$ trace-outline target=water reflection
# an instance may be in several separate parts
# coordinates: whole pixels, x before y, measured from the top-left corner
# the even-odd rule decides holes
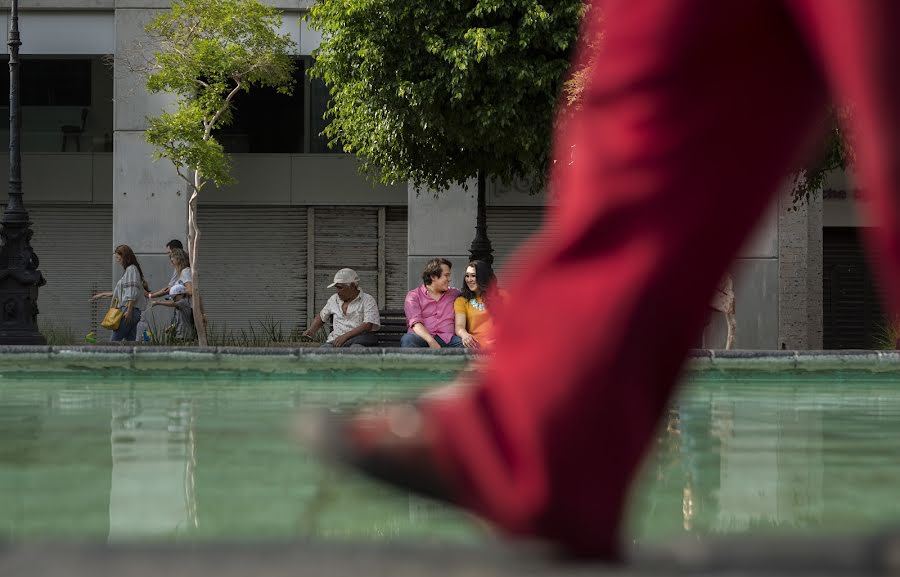
[[[114,400],[112,405],[111,440],[112,467],[109,506],[109,541],[145,537],[174,537],[198,527],[195,475],[196,465],[196,451],[194,429],[194,411],[191,401],[183,399],[143,399],[133,396]]]
[[[69,538],[118,541],[127,539],[278,540],[307,537],[482,541],[484,533],[462,517],[430,502],[395,493],[342,472],[325,469],[301,451],[286,434],[286,424],[299,403],[332,406],[363,399],[371,402],[410,395],[434,381],[432,374],[421,375],[421,383],[406,375],[355,372],[280,376],[246,372],[220,374],[195,371],[162,376],[104,373],[15,381],[5,374],[0,392],[0,539]],[[896,488],[900,479],[900,387],[890,377],[855,374],[801,383],[796,376],[746,381],[725,374],[721,380],[695,383],[665,417],[632,503],[630,531],[638,540],[761,530],[864,530],[900,518]]]
[[[894,458],[900,448],[900,390],[893,383],[870,388],[834,385],[770,387],[752,383],[735,383],[725,386],[696,385],[673,406],[658,433],[655,446],[635,492],[630,525],[635,538],[665,538],[680,533],[704,534],[776,530],[854,530],[890,522],[899,515],[893,488],[900,484],[900,467]]]
[[[28,464],[34,462],[38,457],[38,445],[36,441],[40,436],[43,422],[41,405],[27,402],[13,402],[0,405],[0,481],[0,536],[7,540],[12,540],[21,533],[26,522],[29,505],[26,493],[29,481],[25,470]]]
[[[430,372],[413,376],[371,371],[312,371],[307,375],[276,376],[252,372],[223,373],[192,371],[160,373],[99,372],[4,375],[0,393],[0,540],[71,539],[96,541],[149,540],[273,540],[338,537],[383,539],[402,538],[472,541],[477,534],[463,516],[428,505],[343,472],[327,469],[301,451],[287,433],[287,424],[299,405],[337,406],[353,400],[407,397],[435,379]]]

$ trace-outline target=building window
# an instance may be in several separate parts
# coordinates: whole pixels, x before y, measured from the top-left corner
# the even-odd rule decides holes
[[[253,86],[248,92],[240,92],[233,101],[233,120],[231,124],[216,131],[216,138],[228,153],[302,153],[304,137],[304,61],[296,59],[294,76],[295,82],[293,95],[288,96],[277,92],[274,88]]]
[[[63,59],[52,59],[21,57],[19,70],[20,100],[21,106],[42,106],[47,107],[70,106],[79,106],[83,107],[91,105],[91,58]],[[1,85],[3,106],[9,106],[9,75],[4,73]],[[3,66],[8,70],[8,56],[3,59]]]
[[[111,152],[113,127],[113,76],[111,68],[100,55],[38,56],[26,55],[21,58],[19,75],[22,135],[21,144],[24,153],[60,152]],[[9,99],[9,75],[2,73],[0,83],[2,114],[8,115]],[[9,135],[7,124],[0,126],[0,151],[8,150]],[[2,57],[2,62],[8,69],[8,57]]]
[[[327,138],[322,133],[332,120],[325,117],[330,96],[328,86],[321,80],[317,78],[310,78],[310,153],[338,153],[342,152],[339,142],[329,146]]]

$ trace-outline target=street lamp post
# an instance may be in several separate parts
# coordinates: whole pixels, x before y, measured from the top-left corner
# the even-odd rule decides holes
[[[493,265],[493,249],[487,233],[486,210],[486,175],[484,169],[478,171],[478,187],[476,225],[476,235],[470,246],[470,260],[481,260]]]
[[[18,27],[18,0],[12,0],[8,35],[10,86],[9,103],[10,123],[8,203],[0,219],[0,344],[46,344],[37,327],[38,301],[38,289],[46,283],[38,267],[39,261],[30,244],[33,233],[27,212],[24,207],[21,176],[21,128],[19,90],[19,48],[21,44]]]

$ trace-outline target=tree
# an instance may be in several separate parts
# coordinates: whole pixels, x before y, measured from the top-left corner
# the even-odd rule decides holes
[[[575,43],[583,7],[581,0],[321,0],[308,12],[312,26],[324,33],[310,73],[326,82],[332,91],[327,115],[332,120],[324,132],[330,143],[360,157],[363,169],[385,183],[410,182],[416,187],[439,191],[477,176],[479,201],[478,229],[471,256],[492,260],[484,219],[485,179],[495,177],[507,184],[517,178],[530,182],[534,191],[542,189],[549,156],[555,106],[568,66],[568,58]]]
[[[284,94],[292,93],[294,65],[289,52],[294,43],[288,36],[276,33],[281,24],[280,12],[255,0],[179,0],[172,4],[171,10],[152,20],[146,30],[156,48],[153,59],[146,71],[147,91],[173,93],[177,98],[174,112],[164,111],[158,116],[148,119],[147,141],[156,147],[156,158],[170,158],[179,176],[188,184],[191,193],[188,204],[188,247],[193,276],[194,318],[200,346],[207,346],[199,276],[199,248],[201,233],[197,224],[197,202],[200,191],[209,180],[220,186],[233,182],[229,160],[215,136],[215,130],[232,122],[232,101],[242,91],[248,91],[253,86],[269,86]]]
[[[793,175],[794,180],[791,192],[795,206],[809,200],[810,196],[816,194],[822,190],[826,176],[830,172],[837,169],[843,170],[854,165],[855,157],[852,141],[847,130],[841,127],[847,126],[851,115],[850,107],[830,107],[824,121],[822,129],[823,136],[819,146],[818,153],[804,166]]]

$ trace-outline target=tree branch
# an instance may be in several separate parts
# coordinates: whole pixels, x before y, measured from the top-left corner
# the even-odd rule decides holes
[[[210,122],[205,127],[203,140],[208,140],[212,129],[216,122],[229,107],[230,103],[239,91],[242,85],[242,84],[239,80],[235,87],[229,93],[225,100],[224,104],[214,115]]]

